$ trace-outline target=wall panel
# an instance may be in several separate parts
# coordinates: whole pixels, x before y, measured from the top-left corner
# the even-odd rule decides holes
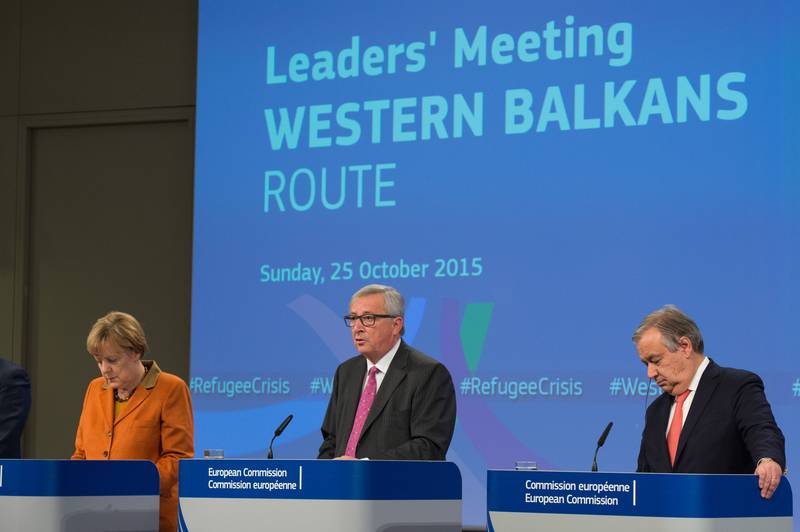
[[[0,357],[11,359],[19,362],[19,357],[13,352],[14,294],[15,285],[16,205],[17,188],[16,184],[17,140],[18,118],[13,117],[0,117]]]
[[[0,116],[15,115],[18,110],[18,86],[19,72],[20,10],[21,0],[3,0],[0,4],[0,80]]]
[[[27,457],[52,458],[69,456],[87,382],[99,372],[85,349],[85,336],[96,318],[113,309],[130,312],[142,321],[154,356],[163,370],[188,377],[189,312],[191,265],[192,177],[192,130],[190,113],[182,120],[111,123],[65,127],[34,127],[29,138],[30,224],[26,342],[26,363],[33,382],[34,406],[28,428]],[[59,416],[52,415],[57,400]]]
[[[143,0],[134,2],[93,0],[78,2],[64,2],[57,0],[26,0],[22,12],[21,112],[25,114],[101,110],[145,108],[194,104],[196,32],[196,3],[190,0]]]

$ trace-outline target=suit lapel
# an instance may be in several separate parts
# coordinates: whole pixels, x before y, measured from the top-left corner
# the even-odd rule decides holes
[[[112,427],[113,423],[114,399],[114,393],[112,389],[104,385],[102,393],[102,400],[100,401],[103,418],[105,423],[104,427]]]
[[[115,419],[114,424],[115,426],[128,416],[142,404],[149,396],[152,392],[152,388],[139,387],[129,401],[127,406],[120,414],[119,418]]]
[[[405,368],[408,360],[408,353],[403,342],[401,344],[385,375],[363,427],[362,432],[362,438],[373,422],[379,415],[400,383],[405,379],[407,373]]]
[[[657,408],[655,422],[655,432],[657,455],[653,458],[662,467],[655,466],[654,470],[666,472],[670,471],[672,467],[669,456],[669,452],[666,438],[667,426],[670,411],[674,398],[668,394],[663,394],[663,399]]]
[[[712,361],[710,361],[701,378],[691,405],[688,416],[685,421],[682,428],[676,453],[675,466],[679,463],[682,453],[687,441],[706,407],[717,388],[719,381],[719,367]]]

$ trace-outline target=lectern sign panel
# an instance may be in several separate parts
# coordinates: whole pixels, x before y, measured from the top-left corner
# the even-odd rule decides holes
[[[573,530],[585,525],[588,517],[595,520],[595,530],[605,530],[606,526],[620,530],[651,525],[666,519],[683,518],[682,524],[689,526],[688,530],[705,530],[708,524],[725,522],[727,526],[748,522],[751,527],[758,521],[761,530],[791,530],[792,496],[788,481],[783,481],[771,500],[761,499],[755,475],[709,475],[594,473],[527,471],[489,471],[487,500],[490,528],[496,532],[511,530],[526,526],[560,523],[554,530]],[[742,521],[743,517],[754,521]]]
[[[433,464],[425,462],[363,461],[352,462],[289,460],[183,460],[180,466],[180,497],[302,499],[331,499],[344,500],[461,499],[461,483],[453,481],[457,476],[442,476],[431,479],[431,468],[453,470],[456,465],[445,463]],[[404,482],[392,482],[388,481],[402,469]],[[346,483],[342,482],[343,477],[351,480]]]
[[[155,465],[148,461],[104,460],[100,461],[72,460],[16,460],[0,460],[0,531],[5,532],[20,532],[53,530],[86,532],[125,531],[157,531],[159,524],[159,476]]]
[[[217,532],[221,530],[260,531],[266,528],[277,530],[325,530],[329,532],[373,532],[377,530],[403,530],[449,532],[461,532],[461,476],[455,464],[442,462],[349,461],[312,460],[182,460],[180,464],[180,530],[194,532]]]

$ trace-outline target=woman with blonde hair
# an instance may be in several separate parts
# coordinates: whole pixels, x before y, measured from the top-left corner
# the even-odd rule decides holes
[[[73,459],[145,459],[154,462],[160,475],[160,532],[177,531],[178,513],[178,460],[194,456],[192,407],[189,391],[185,382],[177,376],[161,371],[155,361],[142,359],[147,349],[147,341],[142,327],[134,317],[122,312],[111,312],[95,322],[87,338],[87,349],[97,363],[101,376],[90,382],[85,397],[76,436]]]

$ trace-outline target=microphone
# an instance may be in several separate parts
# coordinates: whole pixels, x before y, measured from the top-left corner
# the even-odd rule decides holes
[[[609,422],[605,429],[598,440],[596,449],[594,453],[592,468],[592,472],[598,472],[597,459],[597,455],[599,450],[604,444],[613,425],[613,422]]]
[[[272,446],[276,438],[282,434],[282,433],[293,419],[293,414],[289,414],[284,420],[275,431],[269,445],[267,459],[273,459],[273,453]]]

